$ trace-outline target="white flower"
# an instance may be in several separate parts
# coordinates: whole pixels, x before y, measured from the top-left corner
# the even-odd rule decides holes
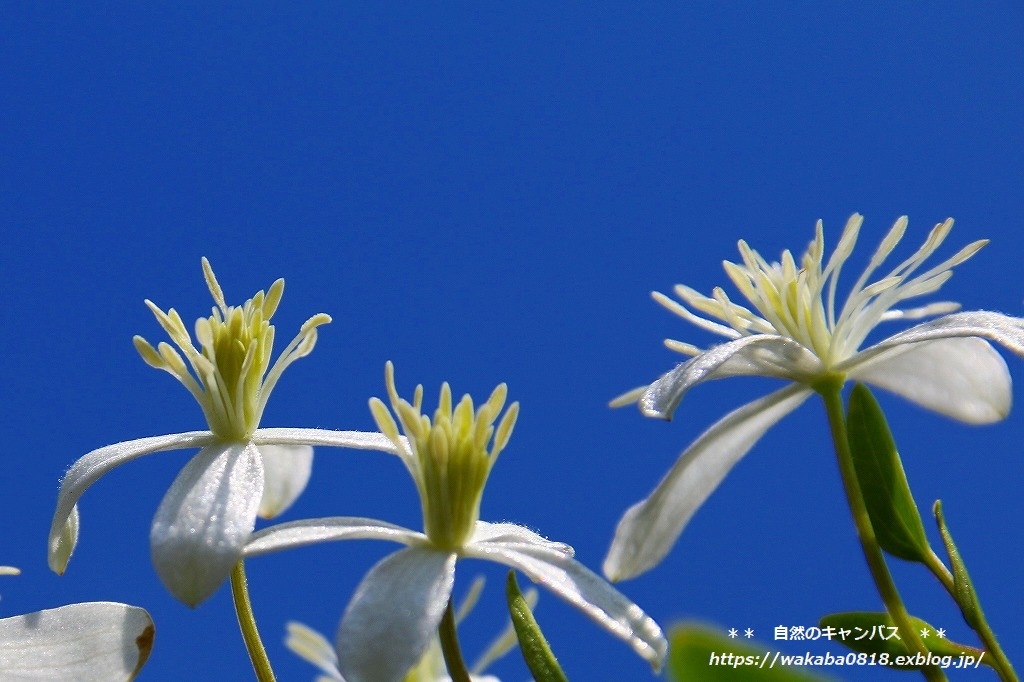
[[[110,470],[130,460],[156,452],[200,447],[200,451],[185,465],[162,500],[152,523],[150,540],[153,563],[164,584],[179,599],[193,607],[211,595],[228,576],[255,525],[256,516],[272,517],[287,508],[303,490],[310,475],[314,444],[395,452],[392,442],[379,433],[290,428],[257,428],[268,398],[286,366],[311,352],[317,340],[317,327],[331,320],[325,313],[312,316],[271,367],[274,328],[269,322],[281,298],[285,281],[280,279],[240,307],[228,306],[207,259],[201,259],[207,284],[216,304],[211,317],[198,319],[194,330],[201,349],[196,349],[178,313],[172,308],[166,314],[147,299],[146,303],[187,360],[192,372],[171,345],[161,342],[156,349],[138,335],[133,340],[144,361],[173,375],[193,394],[203,411],[211,430],[150,437],[119,443],[90,452],[75,463],[63,478],[49,538],[49,566],[62,575],[78,540],[78,499],[90,485]]]
[[[73,604],[23,615],[0,619],[0,676],[4,680],[51,682],[55,680],[74,680],[84,682],[103,682],[134,679],[148,658],[152,647],[155,630],[149,614],[141,608],[109,601]],[[20,570],[0,565],[0,575],[17,575]]]
[[[514,402],[495,429],[494,424],[504,404],[507,389],[501,384],[475,413],[470,396],[465,396],[453,410],[449,386],[445,383],[433,421],[421,414],[422,386],[417,387],[412,405],[398,397],[394,384],[393,366],[387,363],[386,378],[391,404],[409,440],[403,440],[389,410],[377,399],[371,400],[371,410],[382,432],[390,438],[419,488],[426,532],[422,533],[372,519],[342,517],[298,521],[270,527],[255,533],[245,549],[245,557],[331,540],[358,539],[390,540],[408,546],[382,560],[364,577],[342,618],[335,646],[341,673],[348,682],[398,682],[419,661],[434,637],[454,585],[456,559],[464,557],[492,560],[514,568],[549,589],[626,643],[657,669],[664,659],[668,645],[656,622],[596,574],[574,560],[572,547],[548,540],[523,527],[508,523],[492,524],[477,520],[482,490],[494,461],[509,439],[519,407]]]
[[[855,213],[849,220],[836,249],[823,268],[824,242],[821,221],[799,268],[789,250],[782,253],[781,263],[768,263],[742,240],[738,245],[744,264],[723,263],[728,276],[753,306],[754,311],[732,302],[720,287],[709,298],[679,284],[674,291],[686,306],[656,292],[653,298],[694,325],[730,339],[705,351],[680,341],[666,340],[667,347],[693,357],[652,383],[614,400],[613,407],[637,401],[644,415],[669,419],[688,390],[703,381],[736,376],[763,376],[787,379],[793,383],[730,413],[702,434],[682,455],[648,498],[630,508],[620,521],[603,570],[612,581],[633,577],[655,566],[666,555],[695,511],[768,428],[799,406],[814,390],[851,379],[886,389],[931,410],[970,424],[986,424],[1006,418],[1011,404],[1011,382],[1005,362],[986,340],[1000,343],[1018,355],[1024,355],[1022,320],[987,311],[957,312],[959,304],[942,302],[907,310],[893,309],[903,301],[937,291],[952,275],[952,268],[967,260],[988,242],[972,242],[947,260],[918,274],[919,267],[939,247],[953,226],[952,218],[934,227],[924,244],[910,257],[871,285],[867,282],[903,236],[908,220],[901,216],[883,240],[837,315],[835,297],[839,273],[854,246],[863,218]],[[909,320],[949,313],[898,333],[863,350],[857,350],[880,321]],[[720,322],[695,315],[690,308]]]
[[[336,652],[323,635],[300,622],[292,621],[286,624],[287,632],[286,644],[293,652],[322,670],[326,675],[317,677],[317,682],[345,681],[340,671]],[[401,682],[451,682],[444,660],[439,637],[435,636],[419,661],[405,676]],[[504,630],[470,669],[470,677],[473,682],[500,682],[497,677],[481,675],[482,671],[491,663],[509,652],[517,643],[516,634],[510,621]],[[473,582],[467,597],[455,615],[455,622],[460,624],[475,604],[485,581],[481,576]],[[523,595],[531,609],[536,605],[537,591],[531,588]]]

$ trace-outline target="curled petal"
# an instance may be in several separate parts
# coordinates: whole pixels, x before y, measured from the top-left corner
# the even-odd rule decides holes
[[[155,630],[149,614],[141,608],[110,602],[94,602],[74,604],[0,620],[0,675],[6,680],[37,680],[44,682],[55,680],[73,680],[85,682],[102,682],[134,679],[149,656],[153,642]]]
[[[420,659],[435,636],[453,587],[456,555],[423,546],[404,549],[383,559],[364,577],[343,616],[336,642],[336,646],[342,674],[348,682],[399,682]]]
[[[603,566],[604,575],[614,581],[635,577],[658,564],[672,547],[688,521],[734,466],[753,446],[769,428],[800,405],[813,391],[799,384],[792,384],[731,412],[708,429],[683,453],[648,498],[631,507],[619,522],[612,544]]]
[[[273,445],[266,444],[258,446],[263,459],[265,485],[258,513],[260,517],[267,519],[275,517],[291,506],[307,485],[311,472],[313,457],[313,448],[307,445]]]
[[[822,372],[824,366],[812,351],[785,336],[763,335],[747,336],[717,346],[679,365],[650,385],[637,402],[644,416],[670,419],[687,391],[694,386],[705,381],[736,376],[760,376],[782,378],[800,382],[812,380]]]
[[[48,546],[48,560],[51,570],[63,575],[77,540],[77,514],[76,503],[86,489],[107,472],[127,461],[156,452],[206,446],[215,439],[210,431],[198,431],[144,438],[115,444],[92,451],[78,460],[63,478],[51,527]]]
[[[649,662],[656,671],[660,669],[667,651],[667,642],[659,626],[636,605],[600,577],[572,558],[563,554],[551,553],[545,545],[537,545],[538,553],[519,543],[472,543],[464,549],[462,556],[489,559],[520,570],[535,582],[549,589],[568,603],[577,608],[599,625],[631,646],[637,654]]]
[[[971,337],[940,339],[895,347],[877,356],[870,362],[852,371],[849,377],[886,389],[922,406],[963,422],[974,424],[986,424],[1000,421],[1008,415],[1012,401],[1011,380],[1007,366],[1001,355],[985,340]]]
[[[161,579],[173,595],[190,606],[195,606],[210,596],[230,574],[253,530],[264,483],[263,459],[255,445],[240,443],[220,443],[205,447],[181,470],[160,504],[153,521],[150,538],[152,560]]]
[[[371,539],[388,540],[408,545],[414,545],[426,543],[426,535],[396,525],[373,519],[354,517],[330,517],[318,519],[307,519],[273,525],[254,533],[245,547],[244,554],[246,558],[288,549],[293,549],[323,542],[357,539]]]

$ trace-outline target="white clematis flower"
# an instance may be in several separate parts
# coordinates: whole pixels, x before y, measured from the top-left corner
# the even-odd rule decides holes
[[[935,292],[952,276],[952,268],[969,259],[988,242],[983,240],[969,244],[947,260],[922,272],[917,271],[950,234],[952,218],[935,226],[922,246],[910,257],[872,284],[869,280],[903,236],[908,218],[897,220],[854,285],[842,309],[836,311],[835,298],[838,277],[855,244],[863,217],[855,213],[849,220],[834,253],[825,264],[822,224],[798,267],[790,251],[783,252],[781,262],[769,264],[743,241],[738,242],[743,264],[723,263],[728,276],[753,306],[754,311],[731,301],[720,287],[709,298],[679,284],[674,291],[683,304],[655,292],[655,300],[698,327],[726,337],[729,341],[706,350],[673,339],[665,342],[669,348],[693,357],[648,386],[631,391],[612,402],[613,407],[637,402],[643,415],[669,419],[689,389],[705,381],[735,376],[763,376],[787,379],[793,383],[730,413],[703,433],[682,455],[649,497],[630,508],[620,521],[603,568],[610,580],[632,578],[650,569],[664,558],[695,511],[768,428],[798,407],[816,388],[850,379],[886,389],[931,410],[970,424],[992,423],[1007,417],[1011,403],[1011,380],[1004,360],[988,342],[994,341],[1024,356],[1024,330],[1020,319],[986,311],[958,312],[959,304],[943,302],[906,310],[893,308],[906,300]],[[880,321],[918,319],[943,314],[859,351],[861,345]]]
[[[310,477],[314,444],[395,452],[395,446],[383,434],[294,428],[258,428],[269,395],[287,366],[311,352],[317,340],[317,327],[331,321],[325,313],[312,316],[271,367],[274,327],[269,323],[283,294],[284,280],[278,279],[265,294],[262,290],[240,307],[229,306],[206,258],[201,259],[206,281],[216,305],[210,318],[199,318],[194,330],[201,349],[196,349],[178,313],[172,308],[166,314],[149,300],[145,302],[188,361],[188,366],[176,350],[163,341],[156,349],[139,335],[134,338],[135,347],[148,364],[174,375],[199,402],[210,429],[145,438],[105,446],[80,458],[63,477],[49,539],[49,566],[62,575],[78,540],[78,499],[101,475],[130,460],[159,451],[201,448],[176,477],[155,514],[150,535],[152,559],[161,579],[174,596],[192,607],[206,599],[221,585],[241,556],[258,514],[268,518],[282,512],[298,497]]]
[[[55,680],[74,680],[84,682],[106,682],[116,680],[134,680],[151,652],[155,631],[151,618],[144,609],[119,603],[103,602],[73,604],[23,615],[0,619],[0,676],[4,680],[51,682]],[[16,575],[21,572],[15,568],[0,565],[0,575]]]
[[[299,622],[291,621],[286,624],[287,631],[286,646],[302,658],[316,666],[326,674],[317,677],[315,682],[346,682],[340,671],[337,654],[325,637],[318,632]],[[435,636],[419,661],[407,674],[401,682],[451,682],[445,663],[439,637]],[[482,674],[486,667],[509,652],[517,645],[517,638],[512,623],[508,622],[507,626],[469,670],[472,682],[501,682],[497,677]],[[454,615],[458,625],[473,608],[483,587],[484,579],[479,576],[473,583],[467,597]],[[537,601],[537,591],[531,587],[523,596],[532,610]]]
[[[391,362],[385,369],[390,402],[409,440],[403,439],[390,412],[380,400],[372,399],[369,405],[380,429],[389,437],[418,486],[426,531],[421,533],[381,521],[362,518],[338,517],[285,523],[256,532],[245,549],[246,557],[327,541],[351,539],[380,539],[401,543],[407,547],[383,559],[364,577],[342,618],[335,645],[340,673],[349,682],[398,682],[416,665],[432,642],[452,592],[457,558],[464,557],[493,560],[518,570],[549,589],[626,643],[658,670],[664,658],[668,645],[656,622],[596,574],[574,560],[572,547],[548,540],[523,527],[508,523],[491,524],[478,520],[482,490],[496,458],[509,440],[519,408],[513,402],[495,429],[494,423],[505,404],[506,388],[502,383],[476,412],[468,394],[453,409],[450,388],[444,383],[433,421],[421,414],[422,386],[417,387],[412,405],[397,396]]]

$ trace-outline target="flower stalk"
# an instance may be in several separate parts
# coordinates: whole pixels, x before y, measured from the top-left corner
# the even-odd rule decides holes
[[[451,598],[449,600],[438,630],[442,652],[448,672],[452,682],[471,682],[471,678],[463,658],[458,640],[455,616]]]
[[[252,608],[247,586],[247,579],[244,567],[244,560],[239,560],[231,572],[230,581],[233,600],[241,632],[258,682],[275,682],[276,678],[259,633]]]
[[[926,655],[928,651],[920,639],[900,596],[887,565],[870,520],[866,504],[858,481],[848,438],[841,393],[843,377],[834,377],[818,382],[814,388],[823,398],[839,466],[844,489],[859,540],[873,580],[887,611],[897,626],[909,650]],[[937,666],[926,666],[921,669],[924,677],[931,682],[943,681],[947,679],[943,672]]]

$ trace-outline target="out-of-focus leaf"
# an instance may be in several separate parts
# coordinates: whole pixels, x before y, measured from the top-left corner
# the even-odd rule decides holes
[[[514,570],[508,573],[506,591],[510,615],[524,659],[536,682],[567,682],[567,678],[558,663],[530,610],[529,605],[519,589]]]
[[[796,668],[773,665],[776,661],[764,659],[768,652],[775,653],[767,645],[757,648],[746,642],[740,642],[711,627],[694,623],[688,623],[674,627],[670,634],[670,649],[668,669],[670,678],[677,682],[821,682],[830,678],[811,675]]]
[[[965,565],[954,542],[946,524],[942,510],[941,501],[937,500],[932,508],[945,546],[951,563],[954,582],[954,597],[961,610],[966,621],[976,631],[982,628],[984,624],[984,620],[980,604]]]
[[[911,654],[890,616],[884,612],[844,612],[824,616],[819,623],[821,629],[831,628],[836,634],[831,638],[856,652],[890,656],[887,666],[905,670],[918,670],[926,664],[925,660],[916,660],[917,654]],[[964,654],[978,657],[983,655],[981,650],[938,637],[936,628],[923,620],[910,615],[910,620],[928,651],[936,656],[951,656],[957,661]],[[897,665],[897,656],[916,658]],[[927,632],[929,636],[923,636],[922,632]]]

